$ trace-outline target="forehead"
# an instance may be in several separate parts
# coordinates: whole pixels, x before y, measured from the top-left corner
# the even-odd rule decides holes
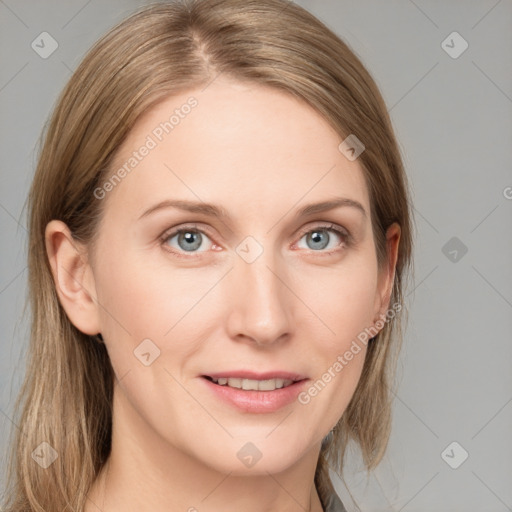
[[[304,197],[310,201],[327,194],[347,195],[361,202],[369,209],[368,198],[363,173],[358,161],[349,161],[337,148],[343,139],[311,106],[286,92],[259,84],[229,80],[221,76],[205,88],[198,88],[165,98],[140,117],[117,154],[111,170],[112,174],[124,167],[124,177],[110,194],[141,208],[150,201],[178,196],[215,202],[222,201],[257,210],[279,200],[285,205],[290,205]]]

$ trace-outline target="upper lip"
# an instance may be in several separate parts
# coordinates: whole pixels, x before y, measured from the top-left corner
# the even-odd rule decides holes
[[[297,373],[282,371],[270,371],[262,373],[252,372],[254,371],[238,370],[234,370],[232,371],[227,371],[205,374],[201,377],[211,377],[216,379],[223,378],[236,378],[256,380],[262,380],[279,379],[297,381],[306,379],[307,377]]]

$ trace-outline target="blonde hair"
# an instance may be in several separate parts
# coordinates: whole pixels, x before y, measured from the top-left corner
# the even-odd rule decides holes
[[[74,327],[59,302],[45,248],[44,235],[47,222],[58,218],[68,225],[75,239],[94,247],[104,201],[97,200],[93,191],[112,174],[112,158],[140,115],[163,98],[208,83],[219,74],[277,88],[303,100],[319,112],[343,139],[353,133],[366,147],[357,159],[363,170],[371,202],[371,219],[380,269],[386,261],[385,230],[395,221],[402,227],[398,258],[390,304],[402,304],[404,279],[411,264],[412,231],[408,184],[386,106],[372,77],[349,47],[333,32],[306,10],[286,0],[192,0],[148,5],[118,24],[94,45],[77,68],[59,98],[49,124],[43,134],[38,163],[29,196],[29,300],[31,311],[31,337],[25,378],[14,411],[19,430],[13,430],[8,477],[10,490],[3,509],[9,512],[83,510],[88,490],[110,454],[113,382],[114,374],[104,345]],[[391,419],[391,381],[402,336],[401,311],[369,344],[359,384],[330,441],[322,446],[314,479],[323,504],[332,490],[328,467],[342,472],[345,449],[351,439],[359,445],[368,471],[378,464],[387,448]],[[30,454],[45,440],[59,456],[46,470],[36,464]]]

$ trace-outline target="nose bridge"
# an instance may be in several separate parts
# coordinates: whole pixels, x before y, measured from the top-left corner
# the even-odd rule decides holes
[[[234,303],[232,313],[232,334],[248,336],[260,344],[268,344],[278,339],[290,330],[291,306],[289,292],[285,285],[286,277],[283,273],[284,268],[278,254],[269,247],[263,248],[263,244],[256,245],[254,240],[246,240],[239,245],[232,278]]]

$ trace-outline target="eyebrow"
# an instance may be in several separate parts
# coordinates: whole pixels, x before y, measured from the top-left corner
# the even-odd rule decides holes
[[[208,203],[185,200],[164,200],[152,206],[143,212],[139,220],[161,209],[174,208],[183,210],[192,213],[196,213],[228,220],[232,218],[223,207]],[[347,198],[340,197],[333,199],[309,204],[304,206],[297,211],[296,217],[302,217],[326,211],[340,207],[351,207],[356,209],[362,213],[365,218],[367,217],[367,212],[361,203],[355,200]]]

